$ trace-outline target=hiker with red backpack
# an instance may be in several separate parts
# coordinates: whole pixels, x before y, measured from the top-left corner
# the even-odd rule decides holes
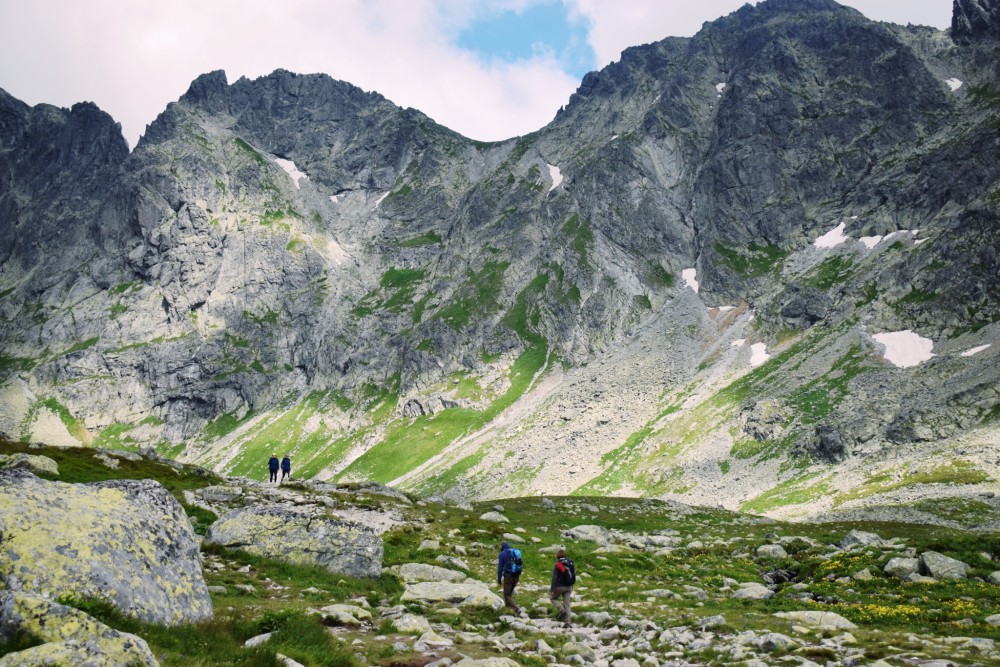
[[[518,583],[523,567],[522,555],[519,549],[510,547],[509,543],[505,541],[501,545],[498,561],[497,583],[502,586],[504,596],[505,606],[514,610],[514,613],[520,615],[521,611],[513,599],[514,590]]]
[[[570,603],[572,589],[575,584],[576,578],[575,566],[572,560],[566,557],[565,549],[559,549],[556,555],[556,562],[553,572],[550,589],[550,599],[559,612],[557,619],[564,622],[564,627],[569,627],[571,618]]]

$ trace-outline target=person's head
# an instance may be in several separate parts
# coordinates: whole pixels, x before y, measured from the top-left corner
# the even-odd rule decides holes
[[[566,551],[563,549],[559,549],[556,554],[556,559],[558,559],[566,557]]]
[[[276,454],[274,453],[272,453],[271,457],[274,458],[276,458]]]
[[[286,454],[285,453],[284,458],[290,458],[288,454]]]
[[[501,551],[509,549],[509,545],[510,546],[508,542],[504,541],[501,545]]]

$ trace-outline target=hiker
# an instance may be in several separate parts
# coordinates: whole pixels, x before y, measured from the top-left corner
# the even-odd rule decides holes
[[[514,601],[513,595],[523,568],[521,553],[519,549],[513,548],[505,541],[501,545],[498,561],[497,580],[498,585],[502,584],[505,606],[513,609],[515,614],[520,615],[521,610]]]
[[[553,572],[550,589],[550,599],[559,612],[557,619],[564,622],[565,627],[569,627],[571,618],[570,601],[573,586],[576,580],[575,566],[572,560],[566,557],[565,549],[559,549],[556,555],[556,563]]]
[[[279,461],[276,455],[273,452],[269,460],[268,465],[270,475],[269,482],[278,482],[277,474],[279,469]]]
[[[281,479],[283,482],[286,478],[290,479],[291,463],[290,456],[286,454],[281,461],[280,467],[282,472]]]

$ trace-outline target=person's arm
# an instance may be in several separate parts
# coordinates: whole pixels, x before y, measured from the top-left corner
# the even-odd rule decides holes
[[[550,587],[550,592],[554,591],[557,585],[559,564],[557,563],[553,570]]]
[[[502,576],[506,562],[508,554],[506,550],[500,552],[498,560],[497,577],[497,581],[499,585],[502,581]]]

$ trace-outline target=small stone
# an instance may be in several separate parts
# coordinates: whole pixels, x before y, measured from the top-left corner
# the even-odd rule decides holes
[[[988,575],[987,580],[991,583],[995,585],[1000,585],[1000,571],[995,571]]]
[[[269,641],[273,633],[266,633],[253,637],[249,639],[244,642],[244,647],[249,648],[253,648],[261,645]]]
[[[441,543],[437,540],[424,540],[418,547],[418,551],[437,550],[441,549]]]
[[[510,523],[509,519],[499,512],[493,511],[491,512],[487,512],[483,514],[479,517],[480,520],[497,523]]]

